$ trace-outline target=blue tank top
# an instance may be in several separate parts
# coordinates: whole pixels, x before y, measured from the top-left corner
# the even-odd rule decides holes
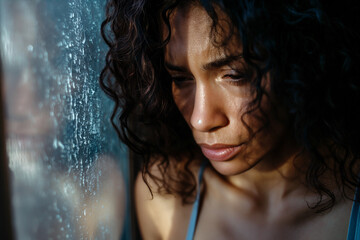
[[[200,201],[200,195],[202,178],[204,170],[207,164],[207,161],[203,161],[203,162],[199,170],[198,179],[198,185],[196,197],[192,210],[192,211],[189,224],[187,233],[186,240],[192,240],[194,236],[197,222],[199,209]]]
[[[358,201],[359,201],[359,193],[358,189],[356,189],[355,196],[355,200],[352,207],[348,230],[347,236],[347,240],[360,240],[360,205]],[[186,238],[186,240],[193,240],[195,233],[196,226],[198,217],[200,201],[200,188],[202,180],[203,173],[207,163],[208,162],[204,161],[199,170],[198,179],[198,185],[196,197],[195,201],[193,206],[187,233]]]
[[[348,229],[347,240],[360,240],[360,215],[359,206],[360,208],[359,199],[359,189],[357,188],[355,192],[355,200],[353,203]]]

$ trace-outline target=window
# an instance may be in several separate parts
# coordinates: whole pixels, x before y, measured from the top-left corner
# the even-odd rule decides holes
[[[9,165],[12,211],[14,234],[17,239],[111,239],[130,238],[127,228],[129,220],[127,187],[128,183],[128,154],[126,148],[121,145],[109,121],[112,108],[111,102],[101,91],[98,80],[107,48],[100,37],[100,25],[103,18],[105,1],[93,1],[71,0],[64,1],[46,0],[2,0],[0,4],[0,48],[3,77],[2,87],[3,91],[6,149]]]

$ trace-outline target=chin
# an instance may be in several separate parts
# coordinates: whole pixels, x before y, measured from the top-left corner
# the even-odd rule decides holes
[[[247,163],[242,163],[230,161],[220,162],[214,161],[210,161],[211,164],[216,171],[217,172],[222,175],[225,176],[231,176],[240,174],[245,172],[249,170],[257,164],[255,164],[253,165],[246,162]]]

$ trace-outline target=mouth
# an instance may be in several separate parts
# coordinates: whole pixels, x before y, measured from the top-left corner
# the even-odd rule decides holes
[[[205,157],[212,161],[226,161],[230,159],[240,152],[243,148],[245,144],[236,145],[216,144],[212,145],[204,144],[199,144],[200,147]]]

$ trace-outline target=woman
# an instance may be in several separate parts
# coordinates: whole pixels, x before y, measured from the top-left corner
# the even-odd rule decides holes
[[[102,88],[117,103],[112,119],[122,140],[143,158],[142,177],[138,177],[135,186],[137,215],[143,239],[346,239],[353,239],[357,221],[356,214],[358,203],[354,202],[353,219],[349,222],[359,171],[359,97],[359,33],[356,29],[355,12],[360,9],[351,2],[339,6],[319,1],[258,1],[252,0],[224,1],[155,1],[134,0],[130,1],[110,1],[107,10],[107,17],[102,26],[103,36],[110,47],[101,79]]]

